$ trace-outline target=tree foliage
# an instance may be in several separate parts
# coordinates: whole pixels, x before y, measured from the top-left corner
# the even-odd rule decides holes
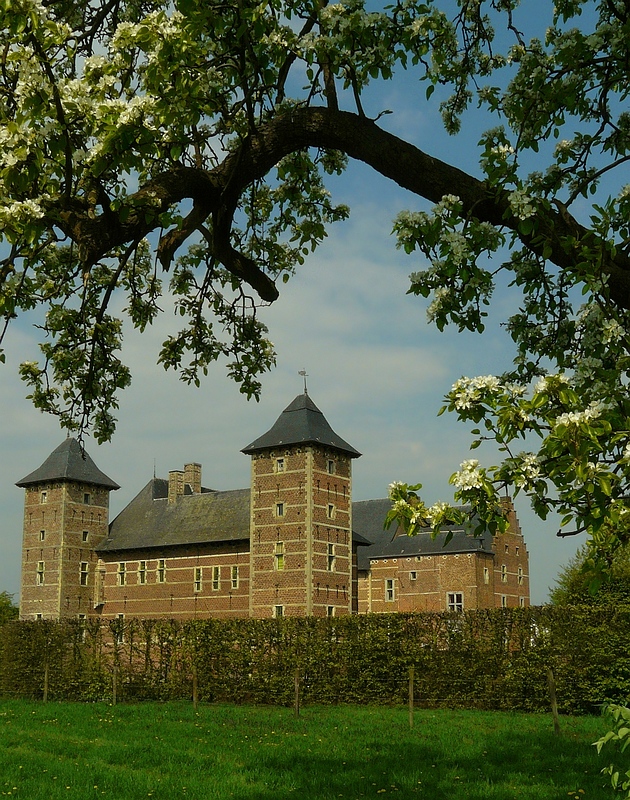
[[[0,625],[4,624],[9,621],[17,619],[19,615],[19,608],[13,604],[13,595],[3,590],[0,594]]]
[[[184,326],[165,341],[158,360],[193,384],[220,358],[248,396],[258,395],[260,375],[274,364],[274,352],[256,310],[278,297],[280,287],[349,209],[334,203],[326,187],[327,177],[344,171],[348,158],[360,160],[430,204],[401,213],[393,224],[399,247],[420,254],[421,269],[411,275],[410,292],[430,299],[429,316],[436,325],[481,331],[498,275],[518,288],[522,300],[505,324],[517,351],[510,375],[461,379],[446,399],[448,409],[476,425],[474,447],[486,438],[497,441],[506,455],[501,465],[483,468],[469,459],[453,477],[457,499],[475,506],[482,523],[501,527],[496,494],[507,484],[530,494],[540,517],[559,510],[567,532],[586,531],[609,561],[616,546],[630,538],[628,510],[630,463],[627,386],[630,291],[630,190],[623,175],[630,153],[630,115],[627,111],[630,11],[623,0],[562,0],[538,10],[550,20],[537,38],[524,34],[533,17],[514,0],[397,0],[374,11],[362,0],[329,4],[324,0],[174,0],[0,0],[0,234],[0,312],[5,325],[27,310],[44,305],[42,363],[28,362],[20,368],[36,406],[59,415],[66,428],[92,428],[99,441],[112,435],[117,394],[131,379],[120,357],[122,323],[112,299],[126,296],[126,315],[140,331],[155,319],[165,294],[172,296]],[[366,115],[372,85],[387,81],[404,69],[419,81],[414,104],[439,102],[446,133],[457,133],[465,110],[476,102],[494,126],[481,137],[477,175],[466,173],[386,131],[386,119]],[[400,485],[396,495],[403,523],[419,512]],[[430,518],[436,525],[456,512],[442,505]]]
[[[598,565],[588,547],[584,544],[560,572],[556,580],[556,585],[550,589],[550,602],[556,605],[617,605],[630,603],[630,548],[626,545],[617,549],[606,574],[602,575]]]

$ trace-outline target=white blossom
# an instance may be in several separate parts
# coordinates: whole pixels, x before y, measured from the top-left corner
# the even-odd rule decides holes
[[[475,488],[481,488],[483,484],[481,472],[478,468],[479,462],[475,459],[470,459],[461,463],[459,472],[455,473],[452,479],[452,483],[458,488],[464,490]]]

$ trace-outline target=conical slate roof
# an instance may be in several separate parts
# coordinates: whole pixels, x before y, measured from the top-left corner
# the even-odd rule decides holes
[[[301,444],[316,444],[334,448],[354,458],[362,455],[334,432],[322,413],[306,393],[297,396],[289,406],[280,415],[271,429],[242,450],[246,454],[252,454],[259,451],[270,448]]]
[[[61,445],[54,450],[39,468],[22,479],[16,485],[22,487],[34,484],[61,480],[85,483],[103,487],[114,490],[121,487],[96,467],[96,466],[90,457],[75,439],[67,438]]]

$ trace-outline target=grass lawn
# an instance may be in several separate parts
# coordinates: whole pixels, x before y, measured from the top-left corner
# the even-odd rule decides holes
[[[440,710],[417,710],[412,731],[405,708],[355,707],[306,707],[296,720],[291,709],[264,707],[200,706],[196,713],[189,703],[122,705],[0,701],[0,795],[33,800],[83,800],[103,797],[124,800],[189,798],[193,800],[322,800],[391,797],[401,798],[500,800],[594,800],[613,796],[606,777],[599,774],[610,754],[598,757],[592,743],[608,728],[600,718],[561,718],[562,736],[555,736],[550,715]]]

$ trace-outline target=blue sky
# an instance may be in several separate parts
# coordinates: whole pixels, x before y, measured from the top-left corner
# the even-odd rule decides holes
[[[333,182],[334,200],[350,205],[351,219],[332,228],[328,239],[281,291],[280,300],[262,312],[278,354],[278,367],[264,379],[261,403],[247,402],[217,364],[200,388],[188,387],[154,364],[161,341],[179,324],[168,309],[145,335],[129,332],[123,358],[133,371],[133,386],[121,395],[118,429],[111,444],[99,447],[89,439],[86,448],[99,467],[123,487],[112,495],[112,518],[156,472],[160,477],[192,460],[203,463],[203,484],[219,490],[249,486],[249,459],[239,450],[265,431],[302,388],[301,368],[307,369],[309,393],[335,430],[364,455],[354,463],[353,495],[356,500],[385,497],[390,481],[423,482],[427,502],[452,498],[447,478],[469,454],[469,428],[447,414],[437,417],[444,395],[461,375],[497,374],[510,367],[513,347],[498,323],[515,311],[515,299],[506,288],[498,291],[487,330],[482,336],[450,330],[440,333],[426,322],[426,302],[406,294],[409,273],[423,267],[421,259],[398,252],[391,234],[393,218],[399,210],[425,208],[420,201],[361,165],[353,164],[346,176]],[[65,437],[55,420],[36,412],[24,398],[26,391],[16,375],[19,361],[37,359],[37,333],[26,319],[15,324],[6,338],[7,364],[2,367],[0,405],[5,423],[0,430],[0,548],[0,590],[19,593],[23,492],[13,484],[40,464]],[[385,128],[410,140],[429,153],[478,175],[476,143],[482,131],[497,124],[476,111],[468,116],[459,137],[446,137],[436,112],[438,96],[429,112],[424,101],[424,87],[407,77],[377,90],[365,108],[370,117],[387,107],[395,113],[380,120]],[[517,511],[530,553],[532,602],[542,603],[560,568],[573,554],[581,541],[556,539],[557,521],[542,523],[530,512],[527,500],[517,498]],[[485,464],[496,463],[496,452],[481,448],[473,454]]]

